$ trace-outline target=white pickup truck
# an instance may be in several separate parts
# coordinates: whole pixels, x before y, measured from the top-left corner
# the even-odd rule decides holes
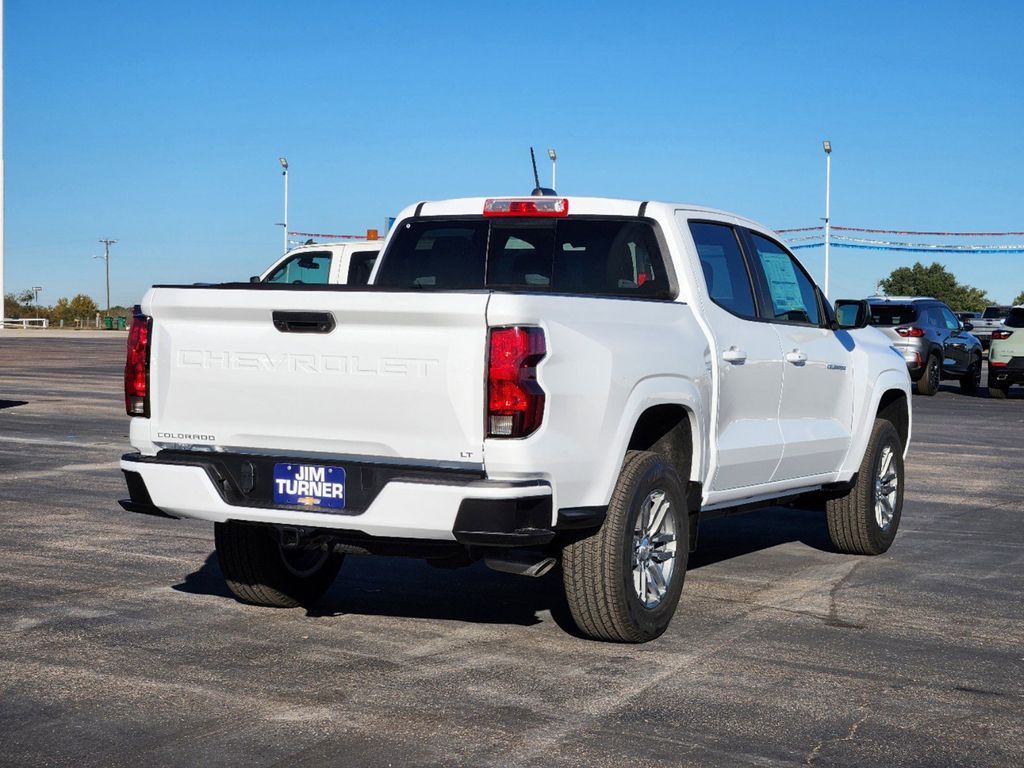
[[[384,241],[373,239],[353,239],[345,242],[317,243],[308,243],[290,250],[259,275],[250,278],[250,282],[260,282],[284,284],[304,283],[309,284],[367,284],[376,259]]]
[[[736,215],[682,204],[542,196],[425,202],[404,210],[390,234],[369,286],[255,283],[153,287],[145,296],[130,331],[125,377],[132,452],[122,459],[132,511],[213,520],[219,563],[229,586],[242,601],[271,606],[294,606],[314,601],[332,584],[346,554],[408,555],[449,567],[481,560],[499,570],[538,576],[559,563],[569,606],[582,632],[597,639],[640,643],[662,634],[675,611],[701,518],[775,504],[814,500],[824,512],[832,542],[841,553],[878,554],[888,550],[899,524],[911,423],[909,378],[904,360],[868,322],[865,302],[837,302],[836,314],[796,259],[770,230]]]

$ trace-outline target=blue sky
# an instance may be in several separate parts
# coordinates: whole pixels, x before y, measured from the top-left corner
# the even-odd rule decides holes
[[[349,233],[376,227],[411,201],[458,196],[525,193],[532,187],[527,147],[557,147],[561,193],[685,201],[725,208],[777,227],[812,225],[823,215],[824,137],[833,142],[832,219],[838,225],[929,230],[1024,230],[1024,47],[1020,43],[1024,6],[1016,2],[695,3],[459,2],[439,3],[275,2],[58,2],[7,0],[5,10],[6,283],[8,291],[41,284],[43,304],[82,290],[103,301],[100,236],[117,238],[111,261],[113,303],[134,303],[151,282],[243,280],[280,255],[282,194],[278,156],[290,159],[290,229]],[[894,268],[928,256],[835,249],[832,262],[832,296],[864,296]],[[1024,289],[1024,255],[938,255],[961,278],[1005,302]],[[820,280],[822,249],[798,251]]]

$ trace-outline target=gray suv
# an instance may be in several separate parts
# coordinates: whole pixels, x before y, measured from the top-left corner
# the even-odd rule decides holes
[[[940,379],[959,379],[962,393],[975,394],[980,384],[982,365],[982,347],[980,342],[971,332],[973,325],[961,322],[947,305],[933,298],[919,297],[887,297],[875,296],[868,299],[870,314],[869,323],[887,334],[906,361],[912,379],[919,394],[933,395],[938,391]]]

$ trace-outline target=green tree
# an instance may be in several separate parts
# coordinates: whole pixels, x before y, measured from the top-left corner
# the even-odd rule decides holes
[[[878,282],[887,295],[930,296],[944,302],[954,310],[981,311],[992,302],[983,290],[967,285],[961,285],[953,274],[937,261],[926,267],[919,262],[910,267],[901,267],[893,271],[889,277]]]
[[[1014,306],[1020,305],[1024,305],[1024,291],[1022,291],[1012,302]]]
[[[33,304],[35,295],[31,290],[23,290],[16,293],[8,293],[4,295],[4,302],[3,317],[10,318],[14,318],[31,317],[36,316],[35,308]]]
[[[98,310],[96,303],[88,296],[83,294],[79,294],[70,299],[61,297],[51,311],[51,318],[53,322],[64,321],[66,325],[73,325],[76,320],[81,320],[85,326],[93,320]]]

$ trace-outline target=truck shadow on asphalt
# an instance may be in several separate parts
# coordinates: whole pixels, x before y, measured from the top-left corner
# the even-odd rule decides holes
[[[348,555],[335,584],[317,605],[305,609],[308,618],[324,618],[348,615],[385,616],[479,623],[531,626],[541,623],[538,613],[549,610],[555,623],[571,634],[579,636],[569,614],[561,586],[561,574],[557,568],[542,578],[534,579],[495,572],[480,563],[461,569],[438,569],[416,559]],[[697,551],[690,554],[688,570],[695,570],[795,541],[818,550],[831,551],[823,512],[784,508],[771,509],[707,521],[700,526]],[[215,552],[210,554],[202,566],[173,587],[176,591],[235,600],[224,582]]]
[[[17,407],[28,404],[28,401],[14,400],[6,400],[0,399],[0,410]]]

